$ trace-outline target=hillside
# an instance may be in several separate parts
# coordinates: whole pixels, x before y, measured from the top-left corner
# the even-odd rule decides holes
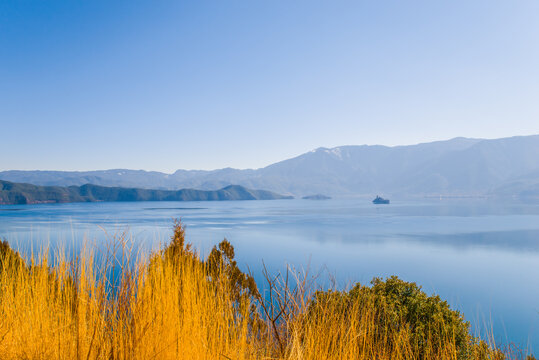
[[[258,190],[251,190],[244,187],[231,185],[219,190],[211,191],[184,189],[176,191],[164,190],[154,190],[134,188],[106,187],[88,184],[81,186],[60,187],[56,186],[39,186],[22,183],[14,183],[0,180],[0,204],[23,204],[80,202],[111,201],[212,201],[235,200],[263,200],[284,199],[291,198],[268,191]]]
[[[432,195],[464,195],[525,196],[530,192],[535,193],[539,177],[539,135],[488,140],[461,138],[407,146],[392,147],[376,145],[344,146],[332,148],[319,148],[299,156],[276,163],[260,169],[241,170],[228,168],[209,171],[189,170],[179,170],[172,174],[134,170],[114,170],[79,172],[45,171],[0,171],[0,180],[58,186],[81,185],[88,183],[104,186],[112,186],[175,190],[185,188],[194,188],[206,190],[220,189],[231,184],[236,184],[251,188],[262,188],[280,193],[300,196],[321,193],[331,196],[371,196],[377,193],[389,195],[413,196]],[[518,181],[519,186],[509,186]]]

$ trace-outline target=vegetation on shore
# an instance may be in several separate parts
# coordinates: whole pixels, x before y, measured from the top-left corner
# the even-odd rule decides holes
[[[215,247],[206,259],[201,259],[195,250],[185,240],[185,232],[181,224],[177,223],[170,243],[161,250],[135,260],[136,253],[123,238],[112,241],[103,251],[86,249],[73,259],[68,259],[63,251],[58,251],[52,264],[46,254],[25,260],[5,242],[0,244],[0,359],[310,359],[490,359],[523,358],[523,354],[503,352],[471,335],[469,325],[458,311],[453,310],[437,296],[428,296],[416,284],[405,282],[395,277],[373,280],[370,287],[358,284],[349,291],[311,291],[306,278],[292,273],[273,275],[266,272],[266,291],[259,291],[251,275],[243,273],[237,266],[233,246],[225,240]]]

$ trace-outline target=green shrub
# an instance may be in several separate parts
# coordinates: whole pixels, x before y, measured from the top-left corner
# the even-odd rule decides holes
[[[452,310],[447,302],[442,300],[438,295],[428,296],[416,283],[404,281],[393,275],[385,280],[375,277],[371,282],[371,286],[364,286],[358,283],[349,291],[320,291],[316,292],[308,311],[308,316],[320,316],[316,312],[322,309],[332,308],[334,312],[348,313],[353,307],[358,315],[365,314],[375,314],[374,327],[373,331],[380,342],[384,342],[391,347],[394,339],[392,335],[401,332],[406,332],[411,346],[418,358],[429,358],[429,354],[441,352],[449,344],[454,346],[459,359],[479,358],[490,359],[504,358],[500,353],[493,351],[482,341],[470,335],[470,325],[459,311]],[[356,311],[364,307],[371,307],[370,311]]]

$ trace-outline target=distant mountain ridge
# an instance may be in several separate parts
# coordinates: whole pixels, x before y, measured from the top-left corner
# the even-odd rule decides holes
[[[88,202],[105,201],[111,202],[116,201],[213,201],[236,200],[264,200],[287,199],[292,197],[277,194],[269,191],[248,189],[237,185],[231,185],[219,190],[208,191],[189,189],[184,189],[175,191],[169,190],[156,190],[132,188],[106,187],[89,184],[78,186],[61,187],[57,186],[38,186],[30,184],[8,182],[0,180],[0,204],[25,204],[48,203]]]
[[[341,146],[330,149],[322,148],[258,169],[241,170],[229,168],[210,171],[194,170],[179,170],[172,174],[139,170],[114,170],[79,172],[47,171],[0,171],[0,179],[42,185],[70,186],[90,183],[98,185],[176,190],[183,188],[194,188],[206,190],[220,189],[231,184],[237,184],[250,188],[265,189],[279,193],[300,196],[321,193],[331,196],[371,196],[375,194],[416,196],[420,195],[468,196],[481,195],[504,196],[539,196],[539,135],[532,135],[488,140],[482,139],[458,138],[414,145],[389,147],[379,145]]]

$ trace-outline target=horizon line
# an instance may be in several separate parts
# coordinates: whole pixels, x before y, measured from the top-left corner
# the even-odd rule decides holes
[[[76,170],[72,169],[66,170],[38,169],[0,169],[0,172],[75,172],[80,173],[89,172],[112,171],[133,171],[154,172],[168,175],[172,175],[179,171],[194,171],[209,172],[223,170],[236,170],[240,171],[251,170],[256,171],[278,163],[298,157],[319,150],[331,150],[344,147],[360,147],[364,146],[369,147],[373,147],[377,146],[382,147],[393,148],[413,146],[417,146],[427,144],[452,141],[458,139],[475,140],[482,141],[507,139],[514,138],[539,136],[539,134],[529,134],[527,135],[515,135],[496,138],[482,138],[459,136],[443,139],[407,144],[388,145],[380,144],[349,144],[330,147],[320,146],[310,150],[305,151],[297,155],[256,168],[238,168],[227,166],[219,168],[205,169],[198,168],[196,169],[186,169],[178,168],[171,172],[160,170],[153,170],[126,168],[93,169],[89,170]]]

